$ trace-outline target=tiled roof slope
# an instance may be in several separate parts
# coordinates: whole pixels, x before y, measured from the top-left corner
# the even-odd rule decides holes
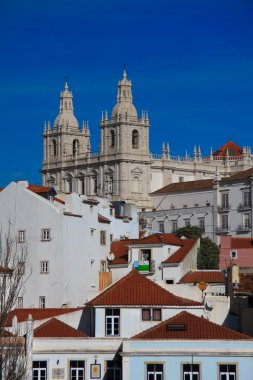
[[[195,271],[187,274],[183,277],[180,279],[179,283],[197,283],[201,282],[212,283],[225,283],[224,274],[222,271]]]
[[[253,175],[253,168],[249,168],[251,169],[244,170],[232,175],[224,180],[226,182],[230,182],[238,180],[242,180],[247,179]]]
[[[27,320],[30,314],[32,316],[33,320],[40,320],[49,318],[77,311],[84,309],[80,307],[78,308],[44,308],[46,309],[38,308],[31,308],[15,309],[11,311],[8,315],[7,319],[6,326],[9,327],[12,325],[12,320],[14,316],[16,316],[19,323]]]
[[[230,140],[212,154],[214,155],[212,156],[221,157],[225,157],[228,151],[229,156],[242,156],[243,151],[244,150],[232,141]]]
[[[128,262],[128,248],[130,244],[139,239],[125,239],[123,240],[115,241],[111,243],[110,251],[113,253],[114,253],[115,257],[111,264],[116,264],[114,265],[123,264],[127,264]]]
[[[253,239],[251,238],[236,238],[232,237],[231,240],[231,248],[234,249],[253,249]]]
[[[147,278],[133,269],[131,272],[108,288],[92,300],[87,303],[87,306],[128,306],[148,305],[153,306],[201,306],[201,303],[191,300],[182,298],[174,295]]]
[[[163,261],[164,264],[178,264],[182,262],[187,255],[191,250],[196,243],[197,241],[197,239],[187,239],[181,241],[182,246],[173,254],[170,257]]]
[[[213,180],[211,179],[207,179],[205,180],[201,180],[182,182],[172,183],[166,186],[151,193],[151,195],[155,195],[160,194],[178,192],[187,191],[204,190],[208,190],[212,189],[213,185]]]
[[[53,318],[38,327],[34,330],[34,337],[38,338],[39,337],[63,338],[82,338],[87,337],[87,335],[78,330],[59,320],[55,318]]]
[[[209,321],[185,311],[182,312],[171,318],[158,324],[153,327],[148,329],[133,337],[132,339],[156,339],[187,340],[253,340],[253,338],[244,334],[238,332]],[[179,330],[179,329],[175,331],[167,330],[166,325],[185,325],[185,330]]]
[[[100,214],[98,214],[98,221],[99,223],[103,223],[110,224],[111,222],[112,221]]]
[[[28,189],[35,193],[48,193],[51,189],[51,187],[40,186],[31,184],[29,184],[28,187]]]

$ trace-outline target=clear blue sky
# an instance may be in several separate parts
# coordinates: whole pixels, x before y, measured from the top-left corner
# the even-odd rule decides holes
[[[192,156],[193,144],[200,145],[203,155],[209,155],[211,145],[215,150],[230,138],[241,146],[248,145],[253,149],[253,0],[247,0],[58,0],[0,0],[0,79],[1,151],[0,187],[8,184],[11,180],[26,179],[30,182],[40,184],[40,172],[42,157],[42,136],[44,119],[53,122],[58,112],[60,91],[64,85],[64,77],[68,76],[69,89],[73,90],[75,113],[79,121],[89,120],[92,137],[92,151],[98,150],[99,122],[102,108],[111,112],[116,99],[117,82],[121,78],[124,63],[126,63],[128,76],[132,81],[134,101],[139,113],[142,108],[149,110],[151,126],[150,133],[151,149],[152,153],[160,153],[162,141],[169,142],[172,155],[184,155],[186,148]]]

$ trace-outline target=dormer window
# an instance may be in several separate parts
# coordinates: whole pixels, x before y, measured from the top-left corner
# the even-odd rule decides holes
[[[105,329],[106,327],[105,335],[108,336],[119,336],[120,334],[120,309],[106,309],[105,312]]]

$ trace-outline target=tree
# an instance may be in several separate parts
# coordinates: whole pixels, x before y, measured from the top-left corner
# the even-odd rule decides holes
[[[188,239],[197,238],[201,237],[202,233],[202,231],[199,227],[195,226],[188,226],[180,228],[176,231],[176,235],[181,238],[183,236],[187,238]]]
[[[24,380],[26,371],[25,348],[25,339],[19,334],[18,327],[14,333],[14,334],[7,331],[6,326],[8,315],[12,309],[16,306],[18,297],[23,295],[24,285],[32,272],[28,269],[28,249],[26,243],[17,243],[10,232],[10,228],[6,235],[4,235],[1,229],[0,234],[0,379],[2,374],[3,379],[8,380]]]
[[[219,267],[219,247],[214,243],[213,243],[211,239],[207,237],[203,237],[205,238],[201,238],[200,245],[198,252],[197,259],[197,265],[198,269],[218,269]]]

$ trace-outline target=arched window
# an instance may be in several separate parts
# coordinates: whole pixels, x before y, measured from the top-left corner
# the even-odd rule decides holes
[[[52,142],[52,156],[55,157],[56,157],[57,153],[57,144],[55,139],[53,139]]]
[[[133,130],[132,135],[132,148],[134,149],[138,149],[139,145],[139,135],[137,130]]]
[[[79,153],[79,142],[76,138],[73,142],[73,156],[76,157]]]
[[[112,130],[110,132],[110,147],[113,148],[115,147],[115,132],[116,131]]]

